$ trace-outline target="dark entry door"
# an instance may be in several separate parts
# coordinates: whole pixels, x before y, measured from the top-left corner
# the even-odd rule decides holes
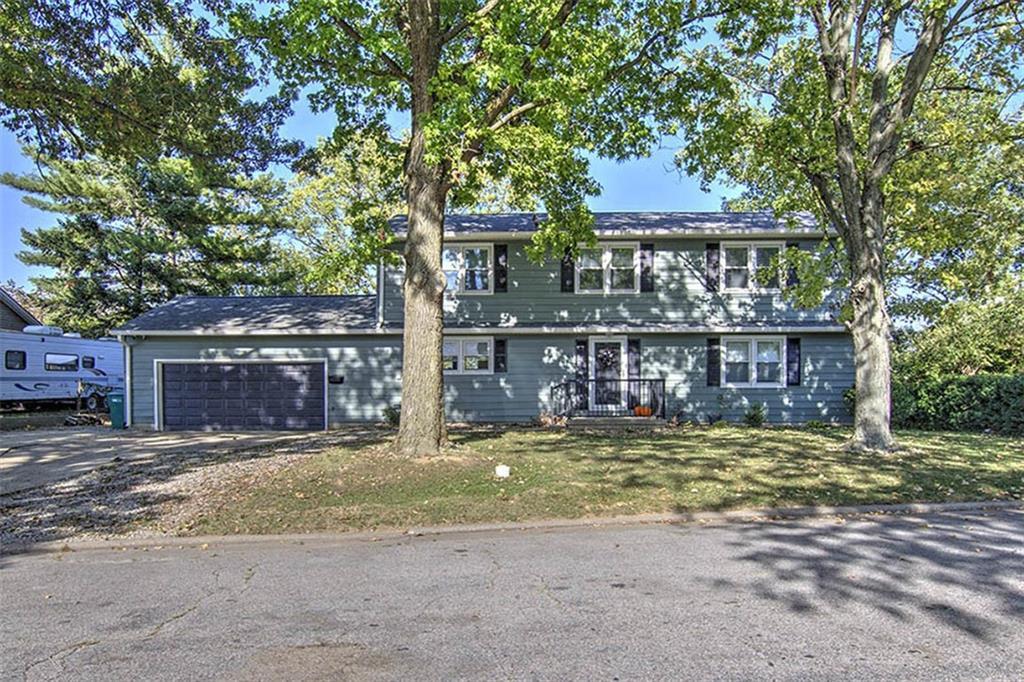
[[[167,430],[322,430],[324,426],[325,388],[323,363],[163,363],[162,391],[163,428]]]
[[[608,341],[594,341],[593,345],[594,361],[594,406],[621,406],[623,402],[622,366],[623,362],[623,344],[619,339]]]

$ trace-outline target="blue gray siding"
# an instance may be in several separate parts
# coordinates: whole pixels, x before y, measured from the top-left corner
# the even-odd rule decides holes
[[[740,421],[750,404],[761,402],[766,405],[768,421],[776,423],[800,423],[812,420],[832,422],[848,422],[851,418],[843,403],[842,392],[853,385],[854,372],[852,344],[849,336],[841,334],[823,334],[801,336],[802,383],[800,387],[752,387],[736,388],[707,386],[706,376],[707,366],[706,337],[693,335],[667,336],[649,336],[642,339],[642,376],[666,378],[669,417],[678,413],[681,419],[705,421],[709,414],[722,414],[727,421]]]
[[[446,301],[445,324],[469,326],[477,324],[531,326],[573,323],[577,325],[631,322],[645,324],[674,323],[712,326],[742,323],[778,324],[813,321],[830,323],[832,319],[828,306],[812,309],[797,309],[778,293],[705,292],[705,247],[708,239],[662,239],[650,241],[655,245],[655,292],[606,295],[565,293],[560,290],[559,264],[555,259],[539,265],[526,258],[525,241],[509,242],[509,281],[507,293],[467,294]],[[403,319],[402,270],[398,265],[386,269],[384,276],[384,319],[387,324],[400,325]],[[814,248],[815,242],[803,241],[801,248]],[[716,240],[725,247],[730,240]]]
[[[138,341],[132,346],[132,361],[131,404],[133,425],[141,428],[152,427],[154,420],[154,360],[187,359],[286,359],[305,360],[327,358],[328,375],[344,375],[344,383],[328,385],[328,424],[358,421],[372,421],[382,419],[382,409],[391,402],[397,403],[400,392],[401,343],[399,337],[324,337],[320,336],[300,337],[237,337],[223,336],[219,337],[178,337],[150,338]]]
[[[137,341],[132,350],[132,399],[133,424],[143,428],[153,425],[154,359],[328,359],[328,374],[344,376],[344,383],[328,385],[328,423],[381,420],[384,406],[399,403],[401,388],[401,339],[397,336],[280,337],[191,337],[153,338]],[[706,419],[708,414],[724,413],[727,419],[738,420],[752,402],[764,402],[770,422],[849,421],[842,399],[842,391],[853,383],[852,347],[847,334],[809,334],[802,336],[802,386],[789,388],[719,388],[706,386],[706,337],[701,335],[641,335],[643,378],[665,378],[668,397],[668,416],[678,413],[682,419]],[[575,335],[508,336],[508,372],[489,375],[459,375],[446,377],[447,414],[451,421],[525,422],[550,409],[550,386],[574,376]]]

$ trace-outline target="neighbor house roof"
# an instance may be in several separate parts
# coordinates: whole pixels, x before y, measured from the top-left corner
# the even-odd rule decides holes
[[[315,330],[370,329],[376,325],[376,295],[357,295],[353,296],[260,296],[218,297],[178,297],[126,323],[112,333],[122,335],[140,335],[146,332],[213,333],[229,334],[246,332],[257,329],[267,333],[311,332]]]
[[[0,286],[0,301],[10,309],[28,325],[40,325],[41,321],[36,318],[33,314],[26,309],[11,294]]]
[[[779,219],[769,212],[595,212],[594,217],[594,230],[599,237],[620,236],[687,236],[744,235],[767,236],[798,235],[822,235],[822,230],[814,217],[807,213],[794,213]],[[548,217],[546,213],[505,213],[501,214],[454,214],[445,216],[445,238],[480,236],[527,237]],[[400,216],[392,219],[390,225],[399,239],[405,238],[408,218]]]

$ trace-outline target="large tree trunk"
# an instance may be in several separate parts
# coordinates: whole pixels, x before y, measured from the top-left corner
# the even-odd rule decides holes
[[[403,356],[401,416],[397,446],[401,454],[409,456],[436,455],[446,440],[444,409],[442,354],[444,276],[441,267],[444,210],[449,186],[445,164],[428,164],[424,123],[434,106],[430,83],[437,72],[440,54],[440,20],[437,0],[410,0],[408,5],[409,23],[408,39],[412,64],[412,128],[405,164],[408,211],[408,229],[405,253]]]
[[[850,324],[853,339],[855,366],[856,398],[852,448],[890,450],[896,446],[890,429],[891,413],[891,322],[887,310],[884,281],[884,217],[882,194],[877,184],[869,183],[862,196],[858,220],[850,222],[847,248],[850,255],[852,275],[851,298],[853,318]]]
[[[891,382],[890,330],[884,295],[884,287],[880,278],[865,274],[854,283],[852,332],[855,364],[856,400],[854,421],[855,425],[852,447],[856,449],[877,449],[888,450],[894,448],[894,441],[890,431],[891,403],[890,393]]]
[[[441,267],[441,257],[445,192],[442,183],[428,169],[421,169],[426,178],[410,178],[408,235],[405,248],[403,361],[401,415],[398,443],[401,454],[416,456],[437,454],[446,439],[444,410],[442,354],[444,276]]]

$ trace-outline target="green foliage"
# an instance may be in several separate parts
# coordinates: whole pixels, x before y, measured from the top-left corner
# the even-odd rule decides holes
[[[1024,375],[979,374],[972,376],[898,376],[893,378],[892,391],[892,421],[894,427],[931,430],[992,432],[1007,435],[1024,435]],[[844,401],[852,415],[856,399],[855,390],[851,388],[843,392]]]
[[[764,403],[759,402],[751,404],[745,412],[743,418],[746,425],[753,428],[758,428],[764,425],[766,418],[766,407]]]
[[[383,414],[385,421],[389,426],[397,428],[400,425],[401,409],[400,405],[388,405],[383,409]]]
[[[62,158],[97,152],[107,158],[156,158],[162,155],[184,156],[208,168],[253,169],[292,155],[297,147],[281,142],[277,131],[290,110],[290,100],[276,96],[258,102],[250,99],[254,90],[268,83],[244,40],[225,39],[224,32],[208,12],[198,13],[196,3],[179,0],[126,0],[115,3],[99,0],[4,0],[0,14],[0,121],[26,144],[34,145],[46,156]]]
[[[294,269],[303,273],[304,288],[311,293],[342,294],[373,291],[374,286],[373,269],[367,266],[392,253],[384,248],[393,240],[387,221],[402,210],[401,148],[387,137],[367,134],[353,137],[345,146],[338,148],[324,141],[306,158],[290,182],[282,213],[301,248],[289,250]]]
[[[892,165],[882,184],[886,229],[883,242],[889,293],[896,315],[931,318],[950,300],[998,296],[1007,278],[1024,266],[1024,122],[1020,109],[1021,75],[1024,71],[1024,33],[1004,30],[1014,23],[1007,3],[992,3],[950,29],[922,83],[910,116],[898,127]],[[676,159],[680,168],[708,185],[717,181],[744,188],[740,198],[729,203],[730,209],[770,209],[782,217],[794,211],[812,211],[823,225],[841,228],[846,220],[836,147],[836,118],[848,116],[855,141],[855,170],[863,180],[878,161],[867,138],[873,113],[871,91],[883,5],[865,5],[860,47],[845,87],[846,104],[836,107],[830,99],[813,12],[816,3],[796,4],[772,12],[767,6],[758,19],[778,30],[760,50],[745,32],[722,32],[722,40],[683,57],[685,79],[701,96],[684,95],[676,104],[677,127],[685,142]],[[787,295],[802,305],[819,305],[824,292],[849,285],[850,270],[845,243],[835,238],[816,253],[787,251],[784,260],[800,269],[800,286],[787,289]],[[895,67],[889,79],[886,115],[894,107],[905,81],[909,49],[923,29],[925,9],[904,7],[898,21]],[[927,8],[945,22],[955,21],[949,2]]]
[[[894,364],[894,372],[910,381],[920,377],[934,378],[953,375],[994,374],[1024,374],[1024,283],[1019,289],[983,302],[968,300],[950,303],[940,310],[931,326],[921,330],[907,332],[899,342]]]
[[[17,255],[27,265],[50,267],[54,273],[32,278],[36,298],[46,312],[45,322],[93,336],[100,335],[159,304],[180,295],[222,295],[290,290],[294,287],[293,274],[276,268],[279,247],[274,241],[283,228],[277,213],[284,187],[270,176],[210,178],[185,159],[163,158],[154,162],[118,163],[93,158],[77,161],[42,160],[42,175],[0,175],[1,182],[32,195],[25,200],[32,206],[61,215],[57,226],[21,231],[27,250]]]
[[[906,130],[907,147],[889,180],[886,206],[889,231],[890,294],[895,315],[933,322],[942,319],[945,306],[959,301],[992,302],[1022,286],[1020,274],[1024,269],[1024,117],[1007,109],[1004,88],[985,91],[971,85],[970,74],[945,69],[934,74],[934,87],[922,93],[917,115]]]
[[[503,186],[507,203],[523,211],[542,205],[550,217],[535,236],[530,252],[536,259],[593,238],[586,200],[601,189],[589,176],[588,154],[621,159],[646,154],[662,131],[652,113],[668,90],[680,97],[683,84],[669,81],[681,48],[704,35],[706,16],[736,17],[752,2],[726,3],[715,0],[641,0],[631,3],[512,0],[481,5],[469,0],[441,3],[437,24],[410,16],[412,5],[370,4],[344,0],[326,5],[316,0],[290,0],[265,11],[253,8],[231,14],[232,27],[257,41],[263,58],[272,64],[286,97],[307,91],[314,111],[335,111],[339,121],[332,141],[343,148],[359,135],[382,135],[395,112],[408,113],[413,134],[402,139],[397,157],[381,159],[382,167],[403,161],[412,139],[425,139],[425,163],[443,178],[451,211],[486,202],[487,186]],[[414,65],[433,70],[419,109],[413,109]],[[414,38],[425,33],[437,50],[415,55]]]
[[[855,387],[851,387],[844,390],[842,394],[844,405],[851,416],[855,414],[856,402],[856,391]]]
[[[894,390],[893,421],[901,427],[936,430],[972,431],[992,432],[1007,435],[1024,435],[1024,375],[978,375],[932,378],[900,381],[899,400]]]

